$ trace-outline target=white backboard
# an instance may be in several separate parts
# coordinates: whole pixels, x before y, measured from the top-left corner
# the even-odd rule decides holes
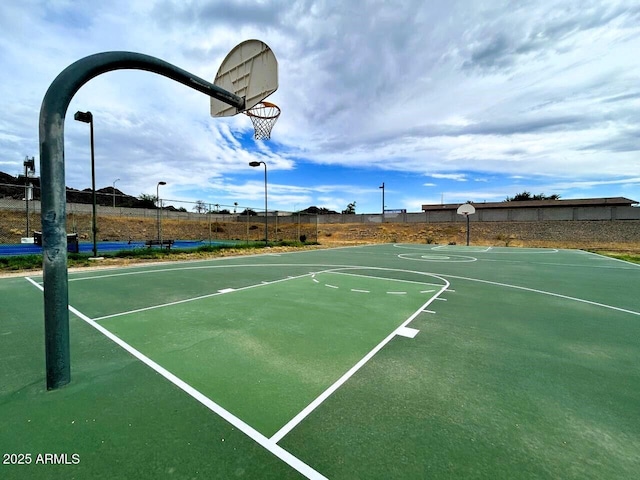
[[[270,47],[260,40],[247,40],[234,47],[221,64],[213,83],[218,86],[245,99],[245,110],[252,108],[278,89],[278,67],[276,58]],[[231,116],[241,112],[235,108],[217,99],[211,98],[211,113],[212,117]]]
[[[461,215],[467,216],[475,213],[475,208],[470,204],[467,203],[462,205],[457,209],[457,213]]]

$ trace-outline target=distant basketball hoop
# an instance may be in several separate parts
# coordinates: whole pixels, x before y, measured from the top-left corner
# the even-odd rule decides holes
[[[470,243],[470,231],[469,216],[476,213],[475,207],[469,203],[465,203],[458,208],[456,212],[460,215],[463,215],[466,219],[466,243],[468,247]]]
[[[281,111],[277,105],[264,101],[257,104],[253,107],[243,112],[251,119],[255,130],[254,137],[257,140],[261,140],[270,139],[271,131],[280,115]]]

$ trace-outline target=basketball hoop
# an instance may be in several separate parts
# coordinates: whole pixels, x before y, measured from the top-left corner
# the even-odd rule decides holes
[[[249,116],[254,126],[255,133],[253,137],[257,140],[261,140],[270,139],[271,131],[277,120],[281,112],[280,108],[276,104],[264,101],[259,103],[258,103],[253,107],[243,112],[248,116]]]

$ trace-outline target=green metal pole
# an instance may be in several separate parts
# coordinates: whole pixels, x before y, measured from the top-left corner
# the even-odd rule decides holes
[[[109,71],[127,69],[145,70],[164,76],[231,105],[242,111],[245,100],[188,72],[157,58],[137,53],[120,51],[101,53],[80,59],[63,70],[51,84],[44,97],[40,110],[39,131],[42,202],[43,264],[46,381],[47,389],[56,389],[70,382],[70,364],[66,217],[66,199],[64,145],[64,128],[65,116],[70,102],[77,91],[92,78]]]
[[[268,246],[268,214],[267,193],[267,166],[266,162],[261,162],[259,163],[263,163],[264,167],[265,197],[265,246]]]

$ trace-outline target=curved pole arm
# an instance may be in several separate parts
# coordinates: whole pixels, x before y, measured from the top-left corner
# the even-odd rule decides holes
[[[75,93],[92,78],[109,71],[127,69],[145,70],[162,75],[235,107],[240,111],[244,108],[244,99],[171,64],[152,56],[131,52],[114,51],[92,55],[79,60],[69,66],[56,77],[45,94],[40,111],[39,129],[42,209],[42,230],[45,330],[45,350],[47,389],[55,389],[70,382],[70,373],[68,290],[66,218],[66,195],[64,157],[64,122],[67,109]]]

